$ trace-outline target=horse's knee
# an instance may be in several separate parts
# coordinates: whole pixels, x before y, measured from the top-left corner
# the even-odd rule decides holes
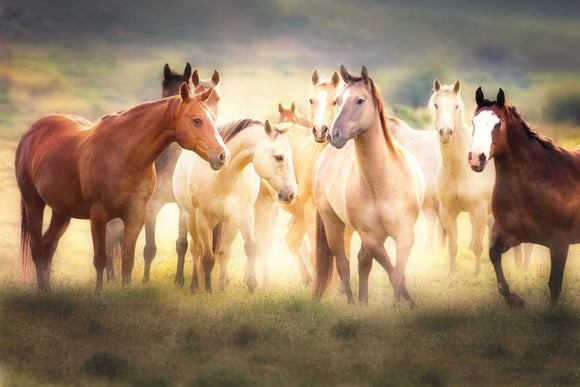
[[[186,254],[188,246],[188,243],[187,238],[180,238],[176,240],[176,251],[179,256],[184,255]]]
[[[250,257],[254,257],[256,255],[257,249],[257,244],[254,240],[250,240],[245,243],[244,248],[246,256]]]
[[[157,248],[155,244],[146,244],[144,247],[143,252],[144,258],[146,262],[150,263],[154,258],[156,256]]]

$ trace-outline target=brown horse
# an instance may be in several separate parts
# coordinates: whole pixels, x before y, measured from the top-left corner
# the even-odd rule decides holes
[[[526,241],[546,246],[550,249],[551,269],[549,284],[552,305],[556,303],[561,290],[563,274],[570,243],[580,243],[580,147],[570,151],[557,145],[531,128],[523,119],[515,107],[506,105],[504,91],[500,89],[495,102],[485,99],[482,91],[479,87],[476,93],[477,108],[473,120],[473,143],[468,158],[471,168],[478,172],[483,171],[490,159],[494,159],[496,176],[492,199],[492,208],[495,219],[492,231],[489,254],[496,273],[499,289],[509,307],[519,309],[525,306],[524,300],[515,293],[511,292],[503,273],[501,262],[502,254],[510,248]]]
[[[39,290],[50,289],[51,262],[59,239],[64,233],[72,218],[90,219],[94,251],[94,265],[97,272],[96,289],[102,289],[104,271],[107,259],[106,242],[106,223],[114,218],[121,218],[124,224],[122,255],[122,276],[124,285],[130,283],[136,240],[146,218],[146,207],[155,185],[155,170],[153,164],[162,151],[174,142],[187,149],[194,150],[216,170],[224,166],[228,159],[228,153],[221,138],[215,129],[212,116],[204,103],[211,95],[213,90],[195,96],[191,95],[187,84],[181,84],[179,96],[142,104],[120,113],[104,116],[93,127],[89,121],[76,116],[50,115],[39,119],[24,133],[16,150],[15,169],[17,182],[22,196],[21,257],[24,267],[31,255],[35,265]],[[47,204],[53,210],[49,228],[42,235],[43,213]]]
[[[278,110],[280,114],[278,122],[281,123],[295,123],[302,126],[309,127],[311,126],[311,124],[307,117],[298,111],[294,102],[292,102],[290,108],[286,109],[280,102],[278,105]]]
[[[172,178],[174,169],[181,152],[181,147],[177,144],[170,144],[161,154],[155,162],[157,180],[155,188],[148,205],[147,219],[145,225],[145,245],[143,250],[144,262],[144,271],[143,282],[148,282],[151,264],[156,254],[155,233],[157,216],[165,204],[176,203],[172,187]],[[219,72],[215,69],[211,79],[201,81],[197,70],[192,73],[191,63],[186,63],[183,75],[177,73],[171,70],[167,63],[164,67],[164,74],[162,84],[162,98],[178,95],[181,84],[185,82],[196,93],[204,92],[213,87],[213,92],[205,103],[215,120],[217,116],[217,110],[220,97],[217,87],[220,81]],[[107,224],[107,250],[110,257],[116,257],[115,250],[122,245],[123,225],[119,219],[115,219]],[[178,253],[187,251],[187,239],[178,238],[176,245]],[[109,259],[107,267],[107,275],[108,279],[114,278],[113,259]],[[186,228],[184,215],[180,213],[179,227],[186,234]],[[176,282],[181,284],[184,280],[176,278]]]

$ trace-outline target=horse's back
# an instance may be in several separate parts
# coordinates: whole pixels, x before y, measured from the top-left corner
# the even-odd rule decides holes
[[[80,185],[78,173],[78,163],[82,145],[92,124],[87,120],[79,116],[50,115],[37,120],[23,135],[17,147],[15,165],[16,177],[24,199],[31,194],[37,194],[48,204],[56,210],[67,208],[66,201],[76,202],[80,201]],[[71,191],[72,195],[66,195]]]

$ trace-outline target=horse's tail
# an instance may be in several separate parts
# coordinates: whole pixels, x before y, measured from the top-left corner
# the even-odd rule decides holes
[[[21,233],[20,250],[21,270],[23,279],[26,283],[31,276],[32,270],[32,257],[30,247],[30,232],[27,217],[26,207],[23,199],[21,199]]]
[[[315,285],[315,295],[320,299],[328,287],[332,279],[334,266],[334,257],[330,249],[326,236],[324,224],[318,210],[316,216],[316,262]]]
[[[212,236],[213,234],[212,243],[212,251],[214,255],[215,256],[221,246],[223,233],[223,223],[218,223],[213,229]]]

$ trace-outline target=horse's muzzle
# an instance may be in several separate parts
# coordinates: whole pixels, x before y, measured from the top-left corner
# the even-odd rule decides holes
[[[477,172],[481,172],[483,171],[485,167],[487,162],[487,158],[484,153],[480,153],[477,158],[473,156],[472,152],[468,152],[468,162],[470,165],[472,170]]]
[[[216,153],[209,156],[209,162],[212,169],[217,171],[221,169],[225,166],[226,166],[229,160],[229,152],[224,147],[224,150]]]
[[[278,199],[281,203],[288,204],[292,203],[293,201],[297,199],[299,193],[298,189],[288,189],[286,190],[282,190],[278,192]]]

